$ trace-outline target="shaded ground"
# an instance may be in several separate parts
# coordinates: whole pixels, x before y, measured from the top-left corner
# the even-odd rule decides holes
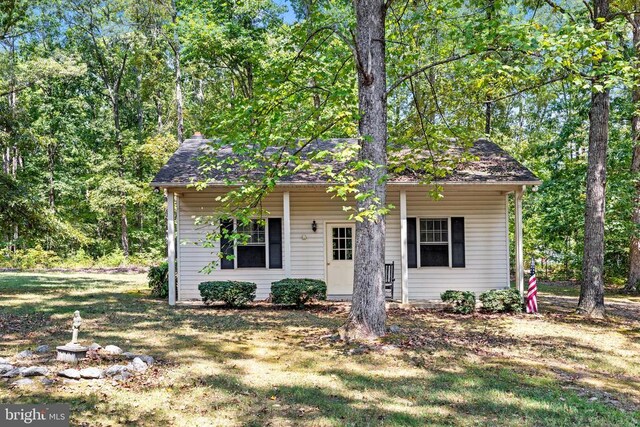
[[[577,294],[572,286],[541,286],[541,316],[453,315],[433,310],[390,310],[388,323],[400,326],[400,331],[371,346],[346,345],[331,338],[334,331],[344,320],[348,306],[342,303],[326,303],[303,310],[285,310],[262,304],[243,310],[197,307],[169,308],[165,303],[148,297],[144,275],[36,273],[0,273],[0,357],[42,344],[55,345],[69,341],[69,325],[73,310],[80,309],[85,322],[79,338],[87,343],[116,344],[126,350],[153,355],[161,361],[147,374],[121,384],[105,380],[67,385],[59,381],[47,388],[15,389],[0,381],[0,402],[66,402],[71,404],[73,425],[307,425],[311,426],[436,425],[595,425],[640,425],[640,367],[637,362],[640,352],[640,297],[615,296],[608,301],[610,317],[605,321],[586,322],[573,314]]]

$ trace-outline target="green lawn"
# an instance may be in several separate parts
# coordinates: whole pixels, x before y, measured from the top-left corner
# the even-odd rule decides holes
[[[640,299],[615,296],[611,301],[611,315],[606,321],[584,322],[573,314],[575,288],[547,286],[540,298],[542,317],[483,315],[462,317],[431,310],[391,310],[389,322],[402,329],[362,352],[329,337],[345,318],[348,307],[343,303],[323,304],[304,310],[280,310],[263,303],[241,311],[193,306],[173,308],[148,296],[144,276],[116,274],[0,273],[0,356],[6,357],[40,344],[58,345],[68,341],[70,320],[75,309],[79,309],[85,322],[79,338],[86,343],[115,344],[127,351],[150,354],[160,360],[149,372],[122,383],[103,380],[68,385],[59,380],[49,388],[15,389],[0,380],[0,402],[66,402],[71,404],[73,425],[250,425],[369,426],[476,425],[553,426],[580,425],[611,426],[640,425]]]

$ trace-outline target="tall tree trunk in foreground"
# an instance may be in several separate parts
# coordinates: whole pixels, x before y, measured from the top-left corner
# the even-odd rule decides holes
[[[640,237],[637,232],[640,228],[640,179],[638,179],[640,172],[640,110],[640,85],[633,86],[632,98],[634,110],[631,122],[631,133],[633,144],[633,154],[631,168],[632,175],[635,180],[635,191],[632,221],[635,228],[631,238],[628,281],[625,287],[625,291],[640,291]],[[631,20],[633,32],[633,43],[636,61],[640,61],[640,13],[635,13]]]
[[[361,148],[358,158],[376,165],[373,169],[364,168],[365,178],[358,188],[361,194],[371,194],[366,199],[356,201],[357,210],[365,210],[376,204],[378,208],[385,205],[386,173],[387,110],[385,56],[385,21],[386,9],[384,0],[355,0],[356,24],[355,48],[358,73],[359,105],[360,116],[359,127]],[[354,286],[351,310],[346,323],[340,332],[344,339],[371,339],[385,334],[384,262],[385,238],[385,216],[377,213],[372,217],[356,223]]]
[[[605,210],[606,168],[609,123],[610,98],[608,89],[597,91],[595,85],[605,85],[602,77],[593,79],[592,88],[592,98],[589,116],[589,142],[586,190],[584,242],[583,269],[583,280],[578,308],[578,312],[590,317],[601,317],[605,316],[604,297],[604,244]],[[594,0],[593,4],[594,14],[594,25],[598,30],[603,24],[598,18],[608,19],[609,14],[609,0]]]

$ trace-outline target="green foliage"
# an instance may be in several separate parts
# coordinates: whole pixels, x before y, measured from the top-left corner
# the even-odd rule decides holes
[[[441,300],[449,304],[451,311],[461,314],[471,314],[475,309],[476,302],[475,293],[467,291],[447,290],[441,294]]]
[[[13,252],[7,249],[0,249],[0,268],[14,268],[24,270],[47,268],[55,267],[59,265],[61,261],[57,254],[52,251],[44,250],[41,246],[37,245],[33,248],[23,249],[19,249]]]
[[[148,283],[151,290],[151,294],[156,297],[161,298],[168,298],[169,283],[168,285],[169,269],[168,262],[164,262],[156,266],[149,267],[148,278]]]
[[[482,310],[487,312],[496,313],[518,313],[522,311],[524,303],[523,299],[517,290],[513,289],[496,290],[494,289],[481,293],[479,298],[482,303]]]
[[[198,287],[202,299],[205,304],[209,304],[216,301],[223,301],[230,307],[241,307],[254,300],[257,287],[255,283],[235,281],[210,281],[201,283]]]
[[[327,289],[325,281],[314,279],[300,279],[288,278],[279,281],[273,282],[271,286],[272,301],[274,304],[293,305],[300,307],[312,300],[325,300]]]

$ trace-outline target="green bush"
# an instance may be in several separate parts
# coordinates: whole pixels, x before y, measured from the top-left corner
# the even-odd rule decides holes
[[[482,293],[479,298],[482,303],[482,309],[487,312],[496,313],[510,312],[515,313],[521,312],[523,307],[524,301],[517,290],[513,289],[505,289],[503,290],[490,290]]]
[[[441,294],[442,301],[448,303],[454,313],[464,314],[468,314],[472,313],[475,309],[475,305],[476,301],[474,292],[452,290],[448,290]]]
[[[306,303],[313,299],[322,300],[326,299],[327,288],[324,281],[315,279],[298,279],[288,278],[279,281],[273,282],[271,286],[272,302],[275,304],[294,305],[301,307]]]
[[[95,265],[102,267],[119,267],[127,265],[127,260],[121,250],[117,249],[109,253],[105,254],[97,259]]]
[[[216,301],[222,301],[231,307],[240,307],[255,299],[256,284],[248,282],[230,281],[211,281],[199,283],[199,289],[203,302],[206,304]]]
[[[53,251],[44,250],[40,245],[36,245],[34,248],[20,249],[13,251],[6,249],[2,249],[0,252],[0,268],[14,268],[24,270],[50,268],[58,266],[61,261],[60,257]]]
[[[156,266],[150,267],[148,274],[148,278],[149,286],[151,289],[151,293],[154,297],[163,298],[167,298],[168,294],[168,277],[169,271],[167,262],[163,262]]]

